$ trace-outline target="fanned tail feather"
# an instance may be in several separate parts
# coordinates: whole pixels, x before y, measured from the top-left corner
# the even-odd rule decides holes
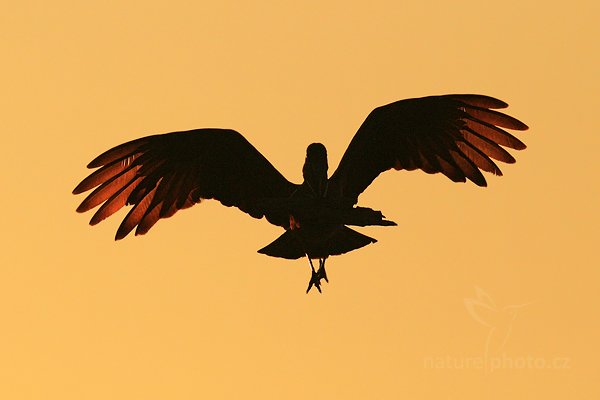
[[[376,242],[377,240],[362,234],[347,227],[343,226],[321,242],[312,244],[305,248],[298,232],[289,230],[285,232],[273,242],[259,250],[258,253],[264,254],[269,256],[290,259],[296,259],[304,257],[308,254],[312,258],[322,258],[334,255],[340,255]]]

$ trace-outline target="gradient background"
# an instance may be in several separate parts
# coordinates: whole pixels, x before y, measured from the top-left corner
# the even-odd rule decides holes
[[[467,399],[600,398],[599,244],[598,123],[600,9],[597,1],[438,2],[409,5],[394,1],[350,5],[347,1],[220,3],[145,0],[125,2],[33,1],[4,2],[0,16],[2,140],[2,250],[0,257],[0,399],[175,399],[222,398]],[[99,153],[119,143],[149,134],[204,127],[229,127],[240,131],[289,179],[299,183],[306,145],[315,140],[327,144],[332,171],[360,123],[374,107],[404,98],[456,92],[485,93],[510,102],[509,112],[532,127],[520,136],[530,147],[517,155],[517,165],[503,166],[504,178],[489,176],[487,190],[416,172],[386,173],[361,198],[361,204],[383,210],[399,227],[361,229],[380,243],[330,261],[324,293],[303,294],[310,275],[306,260],[289,261],[261,256],[255,251],[279,235],[279,229],[211,201],[158,223],[147,236],[112,241],[123,211],[93,229],[86,225],[92,214],[78,215],[74,210],[83,197],[69,194],[88,172],[84,166]],[[465,306],[478,292],[497,305],[472,314]],[[488,361],[494,354],[504,360],[500,368],[490,368]],[[525,304],[513,320],[505,306]],[[468,364],[464,360],[485,358],[486,366]],[[487,353],[486,341],[491,328],[495,336]]]

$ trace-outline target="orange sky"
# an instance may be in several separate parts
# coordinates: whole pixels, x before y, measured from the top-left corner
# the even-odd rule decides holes
[[[246,398],[440,399],[569,398],[599,398],[599,300],[598,123],[600,6],[591,0],[546,5],[530,0],[502,2],[425,2],[371,1],[357,7],[346,2],[247,2],[121,2],[23,1],[4,4],[0,20],[2,134],[2,251],[0,255],[0,399],[223,399]],[[112,241],[123,212],[92,228],[87,223],[92,214],[78,215],[74,210],[82,199],[69,193],[88,172],[84,166],[99,153],[122,142],[150,134],[204,127],[227,127],[240,131],[289,179],[299,183],[306,144],[319,140],[327,146],[332,171],[360,123],[374,107],[404,98],[456,92],[487,93],[510,103],[509,112],[532,128],[519,135],[529,149],[515,153],[517,164],[502,167],[505,177],[487,176],[489,188],[453,183],[439,175],[403,171],[383,174],[361,197],[361,204],[382,210],[399,227],[361,229],[379,243],[328,261],[329,282],[322,293],[303,294],[310,275],[306,260],[289,261],[262,256],[255,252],[280,234],[279,229],[211,201],[159,222],[147,236]]]

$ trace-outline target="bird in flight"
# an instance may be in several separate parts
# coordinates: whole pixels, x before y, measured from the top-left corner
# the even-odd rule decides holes
[[[371,112],[355,134],[334,173],[329,177],[326,147],[321,142],[308,145],[302,171],[304,180],[300,185],[290,182],[253,146],[239,132],[228,129],[209,128],[147,136],[117,146],[101,154],[88,164],[88,168],[98,168],[72,190],[75,195],[94,189],[76,210],[83,213],[100,205],[89,223],[94,226],[126,205],[132,206],[117,230],[116,240],[122,239],[135,229],[135,235],[144,235],[160,218],[166,218],[205,199],[214,199],[229,207],[234,206],[255,218],[265,217],[267,221],[284,229],[284,234],[257,252],[270,256],[288,259],[308,258],[311,274],[307,294],[313,286],[321,293],[321,280],[329,283],[324,264],[329,256],[340,255],[377,241],[347,226],[394,226],[394,222],[386,219],[380,211],[357,205],[359,196],[381,173],[390,170],[421,170],[429,174],[441,173],[456,183],[470,181],[479,186],[487,186],[481,171],[502,175],[494,160],[512,164],[516,161],[504,148],[520,150],[526,147],[524,143],[503,129],[526,130],[527,126],[515,118],[494,110],[508,107],[505,102],[488,96],[471,94],[453,94],[402,100],[376,108]],[[312,259],[320,261],[316,270]]]

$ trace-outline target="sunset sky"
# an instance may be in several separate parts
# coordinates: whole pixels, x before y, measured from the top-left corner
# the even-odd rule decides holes
[[[2,119],[0,297],[0,399],[8,399],[420,399],[600,399],[600,330],[599,183],[600,3],[596,1],[542,2],[532,0],[484,2],[325,1],[284,2],[150,1],[97,2],[24,0],[4,3],[0,15],[0,78]],[[281,234],[281,229],[210,200],[160,222],[145,236],[112,240],[125,210],[94,227],[87,226],[92,215],[74,212],[83,198],[70,193],[87,174],[86,163],[111,146],[146,135],[205,127],[237,129],[292,182],[299,183],[307,144],[317,141],[326,144],[332,173],[353,135],[372,108],[400,99],[447,93],[482,93],[509,102],[508,112],[531,126],[517,135],[529,148],[512,152],[518,163],[501,166],[504,177],[487,176],[489,188],[453,183],[443,176],[404,171],[384,173],[360,198],[360,204],[380,210],[399,226],[361,228],[361,232],[378,239],[378,243],[328,261],[329,282],[322,292],[304,293],[311,273],[306,261],[271,258],[255,252]]]

